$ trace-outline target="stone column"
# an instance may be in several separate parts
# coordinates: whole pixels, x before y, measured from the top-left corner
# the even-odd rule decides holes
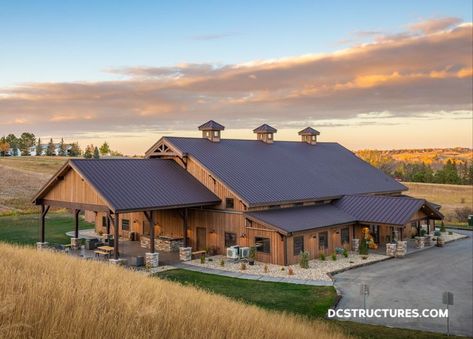
[[[392,257],[394,257],[396,254],[396,244],[391,243],[387,243],[386,246],[386,255]]]
[[[78,250],[80,246],[80,239],[78,238],[71,238],[71,248],[74,250]]]
[[[37,249],[39,250],[43,250],[48,248],[48,244],[50,243],[46,242],[37,242],[36,245],[37,245]]]
[[[397,244],[396,253],[396,257],[404,257],[407,252],[407,241],[398,241]]]
[[[359,251],[359,249],[360,239],[358,239],[354,238],[353,240],[352,238],[352,251],[358,253]]]
[[[159,261],[159,253],[155,252],[153,253],[146,253],[145,256],[145,265],[147,270],[151,273],[157,273],[158,269]]]
[[[179,259],[182,261],[189,261],[191,260],[192,252],[192,247],[179,247]]]

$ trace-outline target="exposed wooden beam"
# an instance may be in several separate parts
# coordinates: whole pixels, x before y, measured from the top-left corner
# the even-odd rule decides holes
[[[184,210],[183,225],[183,227],[184,247],[188,247],[187,231],[188,229],[188,210],[186,207]]]
[[[119,225],[119,213],[115,214],[114,223],[114,259],[117,260],[118,260],[119,256],[119,229],[118,231]]]
[[[75,238],[79,238],[79,217],[80,209],[75,209],[74,211],[75,227]]]
[[[44,205],[50,205],[48,206],[67,208],[73,210],[77,209],[82,210],[95,211],[102,212],[106,212],[110,210],[110,208],[106,206],[102,205],[88,204],[73,202],[60,201],[44,199],[40,202]]]
[[[44,243],[45,241],[45,218],[51,206],[42,204],[41,207],[40,229],[40,242]]]

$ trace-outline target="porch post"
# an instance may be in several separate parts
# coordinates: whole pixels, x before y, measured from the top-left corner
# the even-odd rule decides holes
[[[187,233],[188,229],[188,209],[186,208],[184,209],[183,224],[183,228],[184,236],[183,247],[187,247],[188,245]]]
[[[75,226],[75,238],[79,238],[79,217],[80,209],[76,209],[74,210]]]
[[[110,215],[110,211],[107,212],[106,223],[106,230],[108,237],[110,234],[110,223],[111,225],[110,221],[111,217]]]
[[[150,228],[150,253],[155,253],[155,231],[153,219],[153,211],[150,211],[149,214],[149,218],[148,220]]]
[[[119,229],[118,231],[119,225],[119,214],[117,213],[115,213],[114,224],[114,259],[117,260],[119,259]]]
[[[403,227],[400,227],[400,241],[403,241]]]
[[[47,205],[46,206],[42,204],[41,207],[40,227],[40,242],[43,243],[45,242],[45,218],[47,213],[48,213],[50,207],[51,206]]]

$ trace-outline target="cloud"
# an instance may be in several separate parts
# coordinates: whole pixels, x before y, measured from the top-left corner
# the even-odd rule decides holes
[[[239,34],[236,32],[226,32],[228,33],[211,34],[195,35],[190,37],[191,40],[198,40],[203,41],[214,40],[218,40],[234,36]]]
[[[269,60],[255,60],[247,63],[228,65],[202,64],[181,64],[169,67],[132,67],[107,70],[123,79],[114,81],[56,83],[29,83],[10,88],[0,89],[0,129],[7,130],[14,128],[18,121],[43,133],[59,130],[72,133],[111,131],[119,133],[125,131],[138,133],[143,130],[193,129],[201,122],[211,118],[234,128],[247,127],[265,121],[283,125],[291,121],[336,121],[337,125],[352,121],[361,124],[373,123],[366,118],[387,120],[393,118],[407,119],[426,112],[472,111],[472,23],[460,24],[458,19],[446,18],[415,24],[407,31],[332,53],[312,54]]]

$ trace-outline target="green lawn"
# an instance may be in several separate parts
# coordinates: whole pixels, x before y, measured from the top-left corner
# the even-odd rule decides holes
[[[179,269],[162,272],[158,274],[159,278],[175,281],[185,285],[191,285],[247,303],[256,305],[263,308],[276,311],[284,311],[312,318],[323,318],[335,299],[336,293],[333,287],[311,286],[272,282],[265,282],[225,277]],[[363,324],[349,321],[325,320],[334,326],[340,327],[345,333],[354,337],[366,339],[375,339],[379,338],[388,339],[434,339],[447,338],[447,336],[435,333]]]
[[[282,311],[286,311],[297,314],[306,315],[310,317],[322,317],[326,314],[328,309],[333,303],[336,296],[335,288],[331,287],[325,287],[269,282],[247,280],[225,277],[179,269],[162,272],[158,276],[161,278],[179,282],[183,284],[191,284],[218,294],[221,294],[234,299],[259,306],[268,309]]]
[[[39,215],[19,215],[17,216],[10,216],[0,217],[0,241],[21,244],[29,244],[33,245],[39,240]],[[65,235],[65,233],[74,229],[74,220],[72,215],[66,214],[49,213],[46,218],[45,237],[47,242],[65,244],[70,243],[70,238]],[[95,226],[80,219],[79,229],[93,228]]]

